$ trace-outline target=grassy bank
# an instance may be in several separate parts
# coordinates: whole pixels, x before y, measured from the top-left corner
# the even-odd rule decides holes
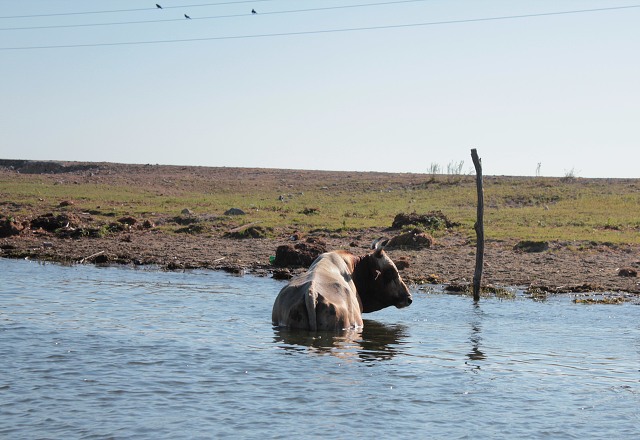
[[[55,212],[66,209],[89,213],[99,222],[126,215],[152,219],[178,215],[185,207],[207,218],[212,227],[231,227],[256,222],[266,228],[296,228],[302,230],[325,229],[336,232],[369,227],[390,226],[396,214],[440,210],[450,219],[461,224],[460,229],[473,238],[473,225],[476,213],[475,176],[330,172],[99,164],[94,170],[52,174],[24,174],[5,169],[0,171],[0,213],[6,216],[26,217],[36,212]],[[524,178],[486,176],[485,181],[485,223],[487,239],[545,240],[623,243],[640,244],[640,179]],[[236,217],[225,216],[224,212],[231,207],[242,209],[247,215]],[[62,201],[72,201],[73,205],[64,209],[59,206]]]

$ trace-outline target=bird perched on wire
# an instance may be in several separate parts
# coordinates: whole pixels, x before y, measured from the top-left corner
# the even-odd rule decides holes
[[[253,14],[257,14],[256,10],[254,9],[252,9],[251,13]]]
[[[156,7],[159,9],[163,9],[161,5],[157,4],[156,3]]]
[[[191,17],[189,15],[185,14],[184,13],[184,17],[187,19],[191,19]]]

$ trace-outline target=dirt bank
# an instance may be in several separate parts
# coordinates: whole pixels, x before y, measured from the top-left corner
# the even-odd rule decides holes
[[[387,225],[361,230],[336,233],[319,231],[311,232],[302,237],[294,236],[291,228],[276,229],[265,238],[253,238],[249,235],[236,235],[244,238],[233,238],[224,230],[202,233],[173,233],[165,231],[151,223],[143,225],[141,219],[123,220],[106,234],[90,234],[88,225],[82,225],[86,212],[75,212],[73,205],[65,206],[64,212],[69,216],[64,226],[47,228],[46,217],[50,212],[37,206],[25,207],[5,192],[0,213],[6,229],[13,230],[0,239],[0,256],[10,258],[24,258],[68,263],[154,265],[167,269],[209,268],[264,276],[283,275],[282,268],[275,267],[270,260],[280,245],[293,245],[311,239],[321,243],[328,249],[347,249],[356,254],[365,254],[373,240],[382,236],[389,238],[400,233]],[[589,243],[551,242],[541,248],[525,249],[515,240],[486,242],[483,283],[499,286],[522,286],[541,292],[598,291],[640,293],[640,279],[633,274],[640,266],[639,247],[635,245],[620,245]],[[440,235],[430,247],[392,249],[388,252],[392,258],[403,263],[402,276],[410,283],[468,284],[473,274],[475,259],[475,247],[464,232],[452,227]],[[131,185],[152,185],[148,169],[142,166],[110,165],[109,173],[120,183],[129,181]],[[176,182],[189,182],[189,176],[198,173],[189,167],[163,168],[162,179],[172,178]],[[265,186],[273,179],[272,171],[251,170],[251,178],[254,183],[264,174]],[[216,169],[218,178],[237,182],[237,174],[234,170]],[[327,172],[319,172],[318,181],[327,180]],[[12,210],[21,211],[20,218],[13,218]],[[73,230],[83,226],[83,234],[73,234]],[[5,169],[3,173],[18,173],[15,169]],[[289,273],[295,273],[302,268],[288,268]],[[64,168],[55,166],[55,173],[64,172]],[[623,276],[619,274],[621,268],[629,269]],[[70,230],[68,234],[60,234],[65,227]],[[87,168],[72,171],[87,173]],[[314,172],[305,172],[306,180]],[[44,223],[33,223],[38,218]]]

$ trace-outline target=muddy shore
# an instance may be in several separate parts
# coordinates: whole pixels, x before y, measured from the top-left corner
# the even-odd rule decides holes
[[[278,247],[308,241],[320,242],[328,249],[346,249],[355,254],[365,254],[373,240],[380,237],[390,237],[397,233],[389,229],[389,225],[361,230],[336,233],[317,231],[298,237],[292,236],[290,229],[275,230],[268,238],[234,238],[222,232],[202,234],[175,234],[153,227],[125,227],[101,237],[61,237],[59,233],[40,228],[29,227],[28,221],[48,213],[35,206],[28,215],[22,215],[20,231],[0,239],[0,257],[19,258],[75,264],[105,264],[156,265],[163,269],[174,270],[205,268],[265,276],[286,276],[305,269],[301,267],[278,268],[271,263]],[[636,245],[549,242],[548,248],[535,252],[518,249],[516,240],[487,241],[485,245],[483,284],[505,287],[518,286],[533,292],[551,293],[568,292],[624,292],[635,295],[640,294],[640,279],[632,273],[640,268],[640,248]],[[475,246],[463,232],[453,228],[437,238],[430,247],[389,249],[388,253],[394,260],[403,262],[402,277],[411,284],[431,283],[464,286],[469,284],[473,275],[475,260]],[[113,172],[120,180],[130,178],[132,185],[139,184],[134,172],[137,168],[122,165]],[[1,207],[6,222],[10,217],[13,200],[6,200]],[[189,174],[188,166],[174,169]],[[620,273],[623,268],[630,269],[630,273]],[[77,217],[82,218],[83,212],[77,212]],[[72,205],[67,211],[73,211]]]

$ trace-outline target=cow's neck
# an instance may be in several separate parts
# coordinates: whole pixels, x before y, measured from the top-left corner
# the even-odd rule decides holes
[[[355,285],[361,306],[363,312],[367,313],[379,310],[385,307],[375,298],[374,289],[375,278],[371,275],[374,273],[373,258],[376,258],[371,255],[366,255],[361,257],[357,257],[354,261],[354,266],[352,279]]]

